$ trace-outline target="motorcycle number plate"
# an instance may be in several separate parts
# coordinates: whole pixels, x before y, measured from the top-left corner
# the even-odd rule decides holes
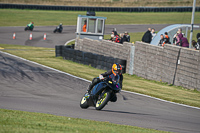
[[[112,81],[109,81],[110,84],[112,84]]]

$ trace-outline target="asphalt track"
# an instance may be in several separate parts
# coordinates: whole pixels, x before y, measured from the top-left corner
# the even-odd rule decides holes
[[[19,58],[0,52],[0,108],[36,112],[47,113],[62,116],[95,120],[102,121],[108,121],[112,123],[142,127],[174,132],[189,133],[199,133],[200,129],[200,109],[191,108],[165,102],[147,97],[125,92],[118,93],[118,101],[115,103],[109,102],[107,106],[101,111],[97,111],[92,107],[85,110],[80,108],[79,103],[81,98],[89,84],[89,82],[60,72]],[[47,30],[48,27],[40,27]],[[9,41],[10,44],[13,44]],[[2,43],[1,39],[0,43]]]

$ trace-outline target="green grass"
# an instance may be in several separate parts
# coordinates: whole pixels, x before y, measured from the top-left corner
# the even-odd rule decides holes
[[[36,27],[37,26],[41,26],[58,25],[59,23],[63,23],[63,25],[76,25],[77,23],[77,19],[78,15],[85,15],[86,13],[87,12],[69,11],[55,11],[33,10],[27,10],[7,9],[0,9],[0,26],[24,26],[28,24],[29,22],[33,21]],[[137,13],[131,12],[133,13],[121,12],[96,12],[96,16],[98,16],[107,17],[106,24],[172,24],[181,23],[179,24],[191,23],[191,14],[193,13],[187,12],[174,12],[162,13],[164,12],[157,13],[153,12],[147,13]],[[196,12],[195,15],[195,19],[194,23],[197,24],[200,22],[200,12]]]
[[[135,132],[142,133],[167,133],[167,132],[150,129],[143,128],[131,126],[122,125],[109,123],[110,122],[100,122],[96,121],[73,118],[61,116],[57,116],[49,114],[36,113],[20,111],[1,109],[0,110],[0,132],[3,133],[13,133],[11,132],[20,133],[26,133],[35,132],[33,133],[44,132],[53,133],[57,132],[78,133],[131,133]]]
[[[0,44],[0,47],[5,48],[3,51],[22,57],[29,60],[34,61],[47,66],[66,72],[71,74],[77,76],[84,78],[91,81],[94,77],[96,77],[101,73],[105,72],[104,70],[96,69],[89,66],[76,63],[71,61],[65,60],[64,60],[60,57],[55,58],[55,52],[53,48],[41,48],[28,46],[14,45]],[[189,90],[182,87],[172,86],[165,83],[154,81],[148,80],[132,75],[124,74],[123,89],[123,90],[127,90],[144,94],[174,102],[185,104],[193,106],[200,107],[200,92],[193,90]],[[17,50],[12,50],[15,49]]]

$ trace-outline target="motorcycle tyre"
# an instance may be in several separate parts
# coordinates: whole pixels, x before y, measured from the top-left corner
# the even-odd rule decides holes
[[[111,95],[110,91],[104,91],[103,94],[100,99],[98,99],[95,106],[96,110],[100,110],[103,109],[110,99]],[[104,96],[103,100],[99,106],[99,103],[103,96]],[[106,97],[105,95],[106,93]]]
[[[56,29],[52,32],[56,33],[57,29]]]
[[[27,31],[28,29],[28,27],[24,27],[26,28],[23,30]]]
[[[87,109],[89,106],[85,97],[85,95],[84,95],[81,100],[80,103],[80,107],[83,109]]]

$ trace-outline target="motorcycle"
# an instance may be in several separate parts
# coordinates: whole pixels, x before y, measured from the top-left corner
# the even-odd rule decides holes
[[[28,30],[32,31],[34,28],[34,26],[30,27],[27,25],[24,30],[27,31]]]
[[[57,26],[55,30],[52,32],[56,33],[57,32],[61,33],[63,29],[64,28],[62,28],[58,26]]]
[[[82,109],[86,109],[90,106],[92,106],[96,108],[96,110],[100,110],[104,108],[106,104],[110,101],[116,101],[116,97],[115,93],[116,93],[120,92],[121,88],[119,82],[120,76],[118,75],[114,76],[114,74],[111,74],[111,75],[107,77],[99,83],[93,87],[90,94],[86,93],[85,93],[80,102],[80,106]]]

